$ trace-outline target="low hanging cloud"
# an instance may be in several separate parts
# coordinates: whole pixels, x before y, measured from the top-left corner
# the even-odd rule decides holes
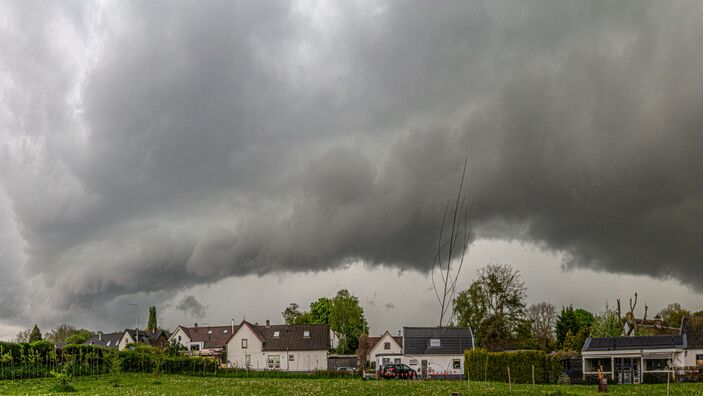
[[[185,297],[176,305],[176,309],[182,311],[187,314],[199,318],[204,318],[206,315],[206,307],[197,300],[193,295],[188,295],[190,296]]]
[[[7,22],[0,30],[0,87],[4,93],[0,107],[0,237],[5,260],[0,265],[10,287],[1,289],[0,315],[22,318],[24,305],[50,311],[66,309],[75,314],[134,294],[176,290],[228,277],[282,271],[319,271],[355,261],[429,271],[443,208],[456,189],[464,158],[468,158],[467,201],[475,237],[522,240],[565,255],[564,267],[672,278],[701,291],[702,111],[701,3],[692,1],[645,5],[638,1],[565,3],[471,2],[437,7],[421,3],[295,5],[289,2],[209,2],[207,7],[189,2],[77,3],[60,7],[25,1],[1,4]],[[191,295],[178,305],[194,316],[205,315],[205,308]]]

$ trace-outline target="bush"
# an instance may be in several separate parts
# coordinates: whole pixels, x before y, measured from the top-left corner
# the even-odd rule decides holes
[[[465,376],[474,381],[487,381],[508,382],[508,369],[510,367],[511,383],[532,383],[533,367],[535,383],[545,383],[545,378],[546,354],[542,351],[495,352],[489,352],[483,349],[479,349],[465,352]]]

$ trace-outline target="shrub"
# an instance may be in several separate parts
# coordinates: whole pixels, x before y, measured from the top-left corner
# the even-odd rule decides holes
[[[534,377],[536,383],[545,383],[546,354],[542,351],[495,352],[489,352],[483,349],[479,349],[465,352],[465,374],[470,380],[479,381],[485,380],[489,381],[508,382],[508,369],[510,367],[511,383],[531,383],[534,369]]]

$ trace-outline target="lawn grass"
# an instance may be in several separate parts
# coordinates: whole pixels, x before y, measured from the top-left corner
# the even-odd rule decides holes
[[[462,395],[468,395],[467,382],[451,381],[411,381],[393,380],[363,381],[359,379],[294,379],[203,377],[176,375],[165,375],[126,373],[119,376],[119,386],[115,386],[112,376],[78,377],[71,382],[78,391],[69,395],[307,395],[449,395],[453,392],[458,392]],[[471,384],[471,394],[476,395],[516,394],[521,395],[588,395],[597,394],[595,385],[589,386],[575,386],[545,385],[533,387],[529,385],[514,385],[511,394],[507,383],[483,383],[477,382]],[[53,379],[46,378],[29,380],[0,381],[0,395],[27,395],[50,394],[49,390],[57,381]],[[666,395],[666,384],[643,385],[609,385],[609,394],[624,395]],[[671,395],[702,395],[702,383],[697,383],[671,384]]]

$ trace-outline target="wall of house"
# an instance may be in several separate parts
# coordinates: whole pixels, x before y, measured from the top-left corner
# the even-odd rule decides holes
[[[681,360],[683,364],[682,365],[687,367],[696,366],[696,355],[699,354],[699,355],[703,354],[703,350],[701,349],[687,349],[683,354],[682,352]]]
[[[122,351],[126,349],[128,344],[130,344],[134,343],[134,339],[131,336],[127,331],[125,331],[119,341],[118,346],[118,350]]]
[[[172,335],[169,339],[169,341],[174,340],[182,345],[187,349],[190,342],[190,339],[188,335],[179,327]]]
[[[262,353],[262,342],[249,326],[242,325],[230,340],[227,345],[227,363],[233,367],[246,368],[246,363],[247,355],[250,355],[250,368],[255,369],[262,369],[266,367],[265,363],[260,362],[260,358]],[[242,345],[242,339],[247,339],[247,348],[243,350]]]
[[[443,373],[448,375],[461,376],[464,374],[464,355],[404,355],[403,363],[408,365],[419,373],[420,376],[422,365],[422,360],[428,360],[428,374],[439,374]],[[459,368],[453,368],[453,361],[459,359]]]
[[[395,341],[389,333],[386,333],[376,345],[372,349],[369,353],[368,358],[369,361],[376,361],[376,356],[380,354],[401,354],[402,350],[401,346]],[[390,349],[384,349],[384,345],[386,342],[390,342]]]

